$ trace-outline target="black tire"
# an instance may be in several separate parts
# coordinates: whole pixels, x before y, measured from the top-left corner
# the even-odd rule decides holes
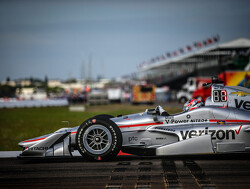
[[[82,123],[78,129],[76,135],[76,143],[78,150],[83,157],[89,160],[100,160],[104,161],[109,160],[115,158],[121,149],[122,145],[122,135],[120,130],[118,126],[112,121],[109,118],[100,116],[96,116],[96,117],[91,118]]]
[[[102,118],[106,119],[107,117],[107,119],[114,118],[114,116],[107,114],[99,114],[101,115],[97,115],[92,118],[94,118],[99,119],[97,118]]]

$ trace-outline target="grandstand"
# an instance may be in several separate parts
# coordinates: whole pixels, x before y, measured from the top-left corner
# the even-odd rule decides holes
[[[172,53],[167,53],[161,56],[151,59],[150,61],[144,62],[138,66],[138,70],[137,77],[141,80],[145,80],[149,83],[153,83],[158,86],[162,86],[167,85],[172,89],[180,89],[182,85],[186,82],[186,79],[191,76],[212,76],[217,75],[222,72],[226,70],[243,70],[249,67],[250,45],[250,40],[243,38],[236,39],[232,41],[226,43],[218,44],[219,36],[207,39],[202,42],[195,42],[193,46],[188,46]]]

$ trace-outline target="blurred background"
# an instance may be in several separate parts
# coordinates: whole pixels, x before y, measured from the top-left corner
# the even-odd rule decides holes
[[[111,0],[103,1],[32,1],[28,0],[20,1],[0,1],[0,90],[1,106],[7,107],[30,106],[64,106],[68,104],[83,103],[87,104],[130,103],[134,104],[175,101],[183,102],[193,97],[205,100],[210,91],[201,87],[201,83],[208,82],[211,76],[219,76],[226,84],[249,86],[250,23],[248,21],[250,17],[250,2],[229,0],[215,1],[174,1],[170,0],[142,1],[115,1]],[[14,104],[2,103],[6,102],[15,101]],[[47,101],[49,100],[61,99],[61,101]],[[25,103],[16,101],[30,100]],[[34,100],[45,100],[37,103]]]
[[[87,1],[46,0],[42,1],[30,0],[1,0],[0,5],[0,127],[2,149],[14,149],[18,141],[37,135],[45,134],[61,127],[60,122],[64,120],[70,121],[69,127],[82,123],[84,119],[99,113],[108,113],[114,115],[130,113],[141,111],[145,108],[159,104],[167,107],[167,111],[175,113],[182,110],[182,104],[193,97],[205,101],[210,94],[210,88],[204,88],[200,85],[211,81],[211,76],[217,76],[227,85],[238,85],[250,88],[250,66],[249,62],[250,50],[250,1],[246,0],[237,1],[231,0],[192,0],[188,1],[184,0],[177,1],[171,0],[129,0],[125,1],[115,0],[107,0],[103,1],[95,0]],[[12,144],[7,143],[10,134],[13,138]],[[37,107],[51,107],[55,108],[39,108]],[[30,131],[31,125],[34,129]]]

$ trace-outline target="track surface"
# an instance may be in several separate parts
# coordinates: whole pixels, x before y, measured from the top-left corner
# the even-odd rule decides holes
[[[142,189],[157,188],[235,188],[250,188],[250,155],[243,155],[220,156],[204,156],[196,157],[192,156],[180,157],[157,158],[130,156],[119,156],[116,160],[109,162],[87,162],[78,157],[66,159],[44,159],[22,160],[14,158],[0,158],[0,188],[80,188],[107,188],[111,189],[120,188]]]

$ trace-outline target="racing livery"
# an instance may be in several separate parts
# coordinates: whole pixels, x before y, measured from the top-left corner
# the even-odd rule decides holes
[[[93,117],[85,121],[79,126],[72,128],[63,128],[53,133],[35,138],[23,141],[18,144],[23,150],[19,157],[33,157],[72,156],[73,150],[78,150],[83,157],[90,160],[107,160],[116,157],[120,151],[131,154],[157,156],[199,154],[212,154],[223,153],[250,152],[250,89],[237,86],[225,86],[217,80],[213,80],[212,86],[211,95],[206,101],[204,105],[200,105],[177,114],[169,115],[160,105],[153,109],[148,109],[142,113],[128,115],[115,117],[104,114]]]

